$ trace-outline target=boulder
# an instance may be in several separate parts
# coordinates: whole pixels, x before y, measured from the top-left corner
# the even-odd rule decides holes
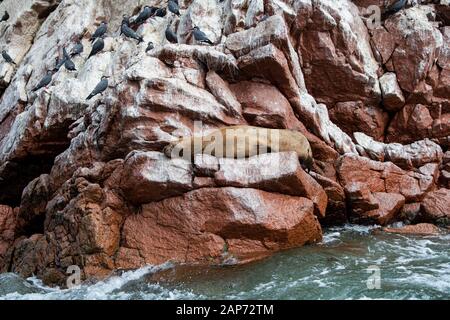
[[[401,88],[398,84],[396,74],[391,72],[386,73],[379,79],[381,88],[383,103],[384,108],[389,111],[397,111],[403,107],[405,103],[405,99],[402,92]]]
[[[321,186],[309,175],[303,170],[298,159],[298,155],[294,152],[264,154],[246,159],[219,159],[219,165],[220,169],[214,175],[215,181],[218,186],[227,186],[245,188],[251,188],[295,196],[300,196],[310,199],[315,204],[315,213],[320,217],[324,217],[327,205],[327,195]]]
[[[421,208],[423,212],[423,219],[430,222],[446,226],[450,224],[450,210],[449,212],[450,204],[450,189],[440,189],[435,191],[428,193],[421,203]]]
[[[310,172],[310,175],[320,184],[327,194],[328,200],[327,208],[325,216],[320,218],[320,224],[327,226],[341,225],[348,222],[347,213],[347,208],[345,191],[343,187],[336,181],[321,175],[314,172]]]
[[[435,184],[436,176],[437,172],[434,170],[437,166],[435,164],[433,170],[425,170],[426,165],[423,172],[405,171],[394,164],[390,162],[378,162],[354,155],[344,155],[339,160],[337,171],[339,176],[340,182],[347,189],[357,184],[358,188],[363,186],[368,189],[371,193],[386,193],[403,195],[408,203],[422,200],[426,193],[432,190]]]
[[[126,219],[123,229],[122,250],[136,253],[127,257],[126,261],[127,266],[139,267],[145,264],[158,264],[168,261],[183,263],[215,264],[229,260],[230,256],[247,262],[255,258],[260,258],[262,253],[266,255],[278,250],[296,247],[321,240],[321,229],[317,219],[313,213],[314,207],[312,201],[304,198],[272,193],[248,188],[244,189],[230,188],[205,188],[189,192],[183,195],[144,205],[140,214],[130,216]],[[116,259],[116,265],[120,266],[125,263],[124,259]],[[254,245],[243,249],[243,244],[251,241]],[[140,257],[130,262],[131,256]]]
[[[301,53],[303,69],[308,90],[319,102],[327,104],[328,107],[332,107],[338,102],[357,101],[376,106],[381,99],[381,93],[377,74],[379,66],[372,53],[369,34],[356,6],[350,1],[341,1],[338,7],[334,1],[326,0],[308,7],[298,5],[298,19],[306,19],[307,23],[304,27],[298,22],[300,26],[298,51]],[[304,10],[308,10],[309,20],[305,16]]]
[[[397,143],[392,143],[386,144],[381,142],[375,141],[370,137],[362,133],[357,132],[353,134],[358,144],[371,159],[381,161],[389,161],[404,169],[418,168],[424,165],[433,163],[438,164],[442,161],[443,156],[443,152],[440,145],[428,139],[420,140],[408,145],[404,145]]]
[[[192,189],[193,171],[193,167],[191,163],[183,159],[169,159],[163,153],[155,152],[134,152],[129,155],[125,161],[119,187],[123,190],[125,197],[135,204],[142,204],[160,200],[182,194]]]
[[[438,235],[442,233],[440,228],[432,224],[424,223],[419,223],[421,224],[412,225],[408,225],[401,227],[397,228],[393,228],[389,227],[383,228],[383,231],[390,233],[404,234],[409,235],[419,235],[423,236],[428,235]]]
[[[385,129],[388,123],[388,114],[381,109],[377,107],[366,105],[362,102],[358,101],[352,101],[348,102],[338,102],[333,108],[329,110],[331,120],[335,123],[346,133],[351,136],[355,132],[362,132],[372,137],[376,140],[383,140],[384,138]]]
[[[0,205],[0,272],[7,272],[9,265],[5,259],[9,249],[12,245],[14,241],[15,237],[16,214],[12,208],[4,205]]]
[[[375,192],[372,193],[367,187],[367,186],[361,183],[356,183],[347,185],[345,190],[350,208],[349,220],[354,223],[367,224],[373,224],[386,225],[395,221],[398,217],[398,213],[405,203],[405,197],[397,193]]]

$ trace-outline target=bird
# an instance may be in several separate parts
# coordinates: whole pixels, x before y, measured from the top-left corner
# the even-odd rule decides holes
[[[10,63],[11,64],[16,65],[16,63],[14,61],[6,51],[7,50],[3,50],[2,53],[2,55],[6,62]]]
[[[124,14],[123,16],[122,23],[122,24],[125,23],[128,25],[130,25],[130,17]]]
[[[95,55],[104,49],[104,43],[103,36],[101,36],[95,41],[92,47],[92,49],[88,57],[88,59],[93,56]]]
[[[100,25],[96,30],[92,36],[90,40],[92,43],[95,39],[99,38],[104,35],[107,31],[107,22],[103,21],[102,21]]]
[[[60,71],[59,70],[65,63],[65,58],[59,59],[58,55],[55,59],[55,67],[53,69],[54,72]]]
[[[195,40],[199,42],[206,43],[213,45],[213,42],[209,40],[204,32],[200,30],[198,26],[194,26],[194,28],[192,29],[194,37]]]
[[[122,35],[123,31],[122,25],[124,25],[124,24],[128,26],[130,26],[130,17],[124,14],[122,20],[120,30],[120,36]]]
[[[99,82],[91,93],[87,98],[87,100],[89,100],[99,94],[102,94],[108,87],[108,77],[104,76],[103,75],[100,82]]]
[[[265,14],[260,18],[259,22],[261,22],[266,21],[269,17],[269,15]]]
[[[154,45],[153,42],[150,41],[150,43],[149,41],[146,49],[145,52],[147,52],[154,49]]]
[[[175,15],[180,16],[179,8],[178,3],[172,0],[169,0],[168,4],[168,8],[170,12],[174,13]]]
[[[168,41],[172,43],[178,43],[178,39],[176,33],[170,28],[170,24],[168,24],[166,29],[165,32],[165,36]]]
[[[147,18],[148,19],[156,12],[157,8],[155,7],[151,7],[147,5],[146,5],[135,20],[134,21],[133,23],[136,25],[139,25],[146,22]]]
[[[74,63],[71,59],[65,48],[63,46],[63,51],[64,61],[65,59],[64,65],[66,69],[66,70],[71,71],[76,71],[76,67]]]
[[[44,87],[46,87],[51,83],[54,72],[53,70],[48,70],[46,74],[42,80],[38,83],[36,87],[31,90],[34,92],[35,92]]]
[[[84,48],[82,42],[79,40],[78,40],[75,45],[74,45],[70,54],[70,55],[72,58],[76,56],[81,54],[83,52]]]
[[[140,43],[144,41],[142,36],[139,35],[124,22],[123,22],[121,26],[121,34],[124,34],[125,36],[136,40]]]
[[[387,17],[396,13],[402,9],[404,8],[407,3],[407,0],[399,0],[397,1],[387,8],[383,14],[383,19],[387,18]]]
[[[5,10],[4,14],[0,20],[0,22],[7,21],[10,17],[9,13],[6,11]]]
[[[155,12],[155,14],[154,15],[158,17],[165,17],[167,12],[166,9],[167,8],[158,8]]]
[[[398,0],[398,1],[391,5],[388,9],[389,12],[394,13],[395,13],[401,10],[406,5],[407,1],[408,0]]]

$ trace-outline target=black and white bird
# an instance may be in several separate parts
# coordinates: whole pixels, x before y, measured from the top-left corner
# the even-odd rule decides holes
[[[7,62],[11,64],[16,65],[16,63],[14,61],[6,51],[7,50],[3,50],[2,52],[2,56],[5,60]]]
[[[103,21],[102,21],[100,25],[96,30],[90,39],[92,43],[95,39],[96,39],[101,37],[106,34],[107,30],[107,22]]]
[[[204,32],[200,30],[198,26],[194,26],[194,28],[192,29],[194,37],[194,38],[197,42],[206,43],[213,45],[213,42],[209,40]]]
[[[66,69],[66,70],[71,71],[76,71],[76,67],[74,63],[71,59],[65,47],[63,47],[63,51],[64,61],[65,59],[64,65]]]
[[[92,47],[92,49],[88,57],[88,59],[93,56],[95,55],[104,49],[104,43],[103,36],[101,37],[99,37],[94,43]]]
[[[127,22],[122,22],[121,29],[121,34],[124,34],[125,36],[136,40],[140,43],[144,41],[142,36],[139,35],[132,29],[125,23]]]
[[[10,17],[9,13],[6,11],[5,10],[4,14],[0,20],[0,22],[7,21]]]
[[[71,51],[70,55],[72,58],[76,56],[81,54],[83,52],[84,48],[82,43],[81,40],[78,40],[73,47]]]
[[[87,100],[89,100],[99,94],[102,94],[108,87],[108,77],[104,76],[102,76],[101,80],[96,86],[89,96],[88,95]]]
[[[150,43],[149,41],[146,49],[145,52],[147,52],[154,49],[154,45],[153,42],[150,41]]]
[[[168,10],[178,16],[180,16],[179,8],[178,3],[173,0],[169,0],[168,5]]]
[[[165,36],[167,40],[171,43],[178,43],[178,39],[176,33],[170,28],[170,24],[168,24],[165,31]]]
[[[46,87],[51,83],[54,72],[53,70],[48,70],[46,74],[42,80],[38,83],[36,87],[31,90],[34,92],[35,92],[42,88]]]
[[[158,8],[155,12],[154,16],[161,17],[165,17],[167,13],[167,12],[166,8]]]
[[[133,23],[136,25],[140,25],[144,23],[156,12],[157,8],[155,7],[151,7],[147,5],[143,7],[143,9],[139,14],[137,18],[135,19]]]

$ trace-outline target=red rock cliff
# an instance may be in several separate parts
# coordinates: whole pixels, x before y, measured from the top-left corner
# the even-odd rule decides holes
[[[321,226],[346,222],[387,224],[399,220],[449,225],[450,221],[450,137],[450,13],[448,5],[424,1],[385,18],[380,25],[371,26],[366,8],[371,5],[387,6],[394,1],[306,0],[179,0],[181,16],[155,17],[135,30],[145,39],[142,44],[118,34],[123,14],[134,15],[140,11],[139,1],[55,0],[2,1],[0,11],[8,10],[10,19],[0,24],[0,41],[17,65],[0,60],[0,270],[16,272],[24,276],[37,275],[49,283],[62,283],[68,266],[79,265],[85,278],[103,278],[113,271],[169,261],[193,264],[245,263],[278,251],[322,240]],[[300,131],[310,140],[315,160],[314,172],[304,172],[295,153],[267,154],[242,160],[196,157],[193,162],[165,157],[161,149],[177,137],[191,135],[196,121],[202,121],[204,131],[240,124]],[[70,51],[80,36],[85,52],[73,58],[77,71],[71,72],[62,67],[45,90],[31,91],[61,56],[63,47]],[[87,60],[91,47],[90,38],[102,20],[109,22],[103,51]],[[104,75],[109,76],[109,86],[104,94],[89,101],[85,99]],[[215,45],[198,44],[190,31],[194,25],[199,27]],[[176,32],[178,44],[169,44],[164,34],[167,24]],[[149,5],[166,6],[166,1],[154,1]],[[155,47],[146,53],[147,42],[152,41]]]

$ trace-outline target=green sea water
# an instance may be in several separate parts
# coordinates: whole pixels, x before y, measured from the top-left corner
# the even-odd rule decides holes
[[[162,299],[450,299],[450,233],[437,236],[417,236],[389,234],[377,231],[372,227],[348,225],[324,230],[324,239],[322,243],[278,253],[264,260],[242,266],[232,266],[196,269],[179,268],[168,264],[160,266],[150,266],[118,275],[101,282],[72,289],[61,290],[44,286],[35,278],[23,279],[13,274],[0,274],[0,299],[143,299],[147,300]]]

